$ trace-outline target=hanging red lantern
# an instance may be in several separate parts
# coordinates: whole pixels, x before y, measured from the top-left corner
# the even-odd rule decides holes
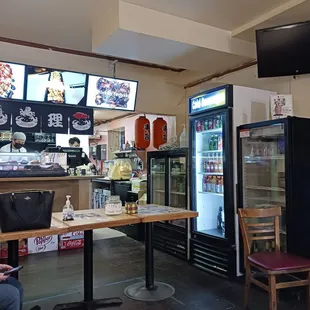
[[[144,149],[150,146],[150,122],[145,116],[141,116],[135,120],[135,144],[136,148],[140,149]]]
[[[158,149],[160,145],[167,143],[167,123],[163,118],[159,117],[157,119],[153,121],[153,129],[152,127],[153,133],[152,131],[153,146],[157,149]]]

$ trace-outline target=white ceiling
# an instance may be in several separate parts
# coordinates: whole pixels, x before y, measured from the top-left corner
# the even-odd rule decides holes
[[[287,0],[124,0],[122,1],[134,4],[165,13],[205,24],[227,30],[232,30],[243,24],[248,22],[258,16],[264,14],[273,8],[283,4]]]
[[[241,33],[236,36],[237,37],[244,40],[255,42],[255,29],[261,29],[271,27],[278,25],[292,24],[298,22],[306,21],[310,20],[310,1],[308,0],[286,11],[259,24],[254,27],[251,27],[247,30]]]

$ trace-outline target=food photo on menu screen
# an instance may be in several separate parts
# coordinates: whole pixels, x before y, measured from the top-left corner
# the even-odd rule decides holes
[[[129,111],[134,111],[135,109],[136,97],[138,81],[134,81],[124,80],[104,77],[94,76],[90,75],[88,83],[87,102],[87,107],[94,107],[110,109],[115,109]]]
[[[24,92],[25,72],[25,66],[17,64],[2,62],[0,62],[0,98],[16,99],[23,100],[24,98]]]
[[[78,105],[85,105],[86,74],[45,68],[29,66],[27,74],[27,100],[51,103]]]

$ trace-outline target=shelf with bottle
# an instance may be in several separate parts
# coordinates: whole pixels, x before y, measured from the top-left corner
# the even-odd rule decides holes
[[[246,158],[252,158],[273,159],[282,159],[284,158],[285,150],[284,140],[282,139],[278,139],[278,141],[268,142],[257,141],[256,143],[249,143],[248,148],[248,155],[244,157]]]
[[[285,197],[276,197],[278,198],[272,197],[245,197],[246,200],[257,201],[261,201],[273,203],[284,204],[285,206]]]
[[[201,194],[206,195],[204,194],[209,195],[210,195],[222,197],[224,196],[224,193],[220,193],[208,192],[198,191],[198,194]]]
[[[222,115],[217,115],[213,117],[209,117],[209,118],[204,120],[200,120],[196,121],[196,132],[198,133],[202,133],[221,132],[222,130],[222,124],[223,122]]]
[[[201,165],[200,172],[201,174],[218,175],[222,175],[223,173],[223,158],[222,153],[213,152],[208,154],[207,155],[207,156],[201,158]]]
[[[278,187],[273,187],[257,186],[246,186],[245,189],[254,190],[258,190],[273,191],[285,192],[285,189]]]
[[[210,176],[204,175],[202,179],[202,192],[204,193],[208,193],[223,194],[224,192],[224,177],[222,176]]]

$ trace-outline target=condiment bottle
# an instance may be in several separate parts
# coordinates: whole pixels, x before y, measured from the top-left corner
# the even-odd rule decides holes
[[[70,201],[71,196],[67,195],[66,197],[67,199],[65,204],[63,208],[63,221],[67,221],[74,220],[74,209]]]

